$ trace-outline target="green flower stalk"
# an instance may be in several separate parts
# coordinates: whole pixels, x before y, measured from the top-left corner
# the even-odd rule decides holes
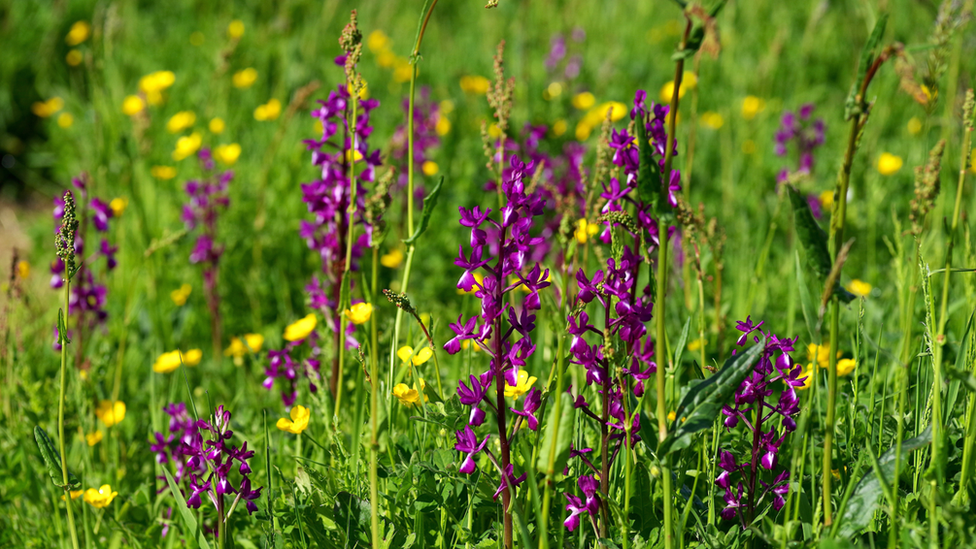
[[[79,547],[69,491],[70,490],[65,443],[64,420],[66,389],[67,351],[68,338],[65,314],[69,309],[70,286],[71,278],[77,270],[75,255],[75,236],[78,226],[76,206],[73,195],[70,190],[64,193],[64,213],[61,225],[55,237],[56,254],[65,265],[63,290],[64,300],[64,310],[59,310],[58,337],[61,348],[60,389],[59,394],[58,423],[59,448],[61,457],[62,478],[68,521],[68,527],[72,542],[73,549],[78,549]]]

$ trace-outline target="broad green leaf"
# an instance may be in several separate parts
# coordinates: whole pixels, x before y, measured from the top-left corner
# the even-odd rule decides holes
[[[721,369],[714,375],[691,388],[682,400],[676,411],[676,417],[666,439],[660,443],[656,456],[661,460],[670,453],[684,448],[690,445],[693,435],[699,431],[711,427],[718,416],[722,407],[730,399],[745,377],[750,373],[761,356],[766,343],[765,336],[758,343],[748,350],[729,358]]]
[[[828,250],[826,234],[816,221],[805,198],[792,186],[787,186],[794,214],[794,224],[797,235],[806,253],[808,266],[817,274],[819,280],[823,282],[830,273],[832,262]]]
[[[644,124],[641,119],[636,125],[637,131],[639,158],[639,165],[637,181],[638,195],[641,201],[652,206],[652,211],[656,211],[660,196],[660,191],[662,183],[660,168],[657,162],[653,157],[648,135]]]
[[[881,480],[877,476],[878,471],[884,478],[886,483],[890,483],[894,474],[896,447],[893,446],[882,455],[878,462],[879,466],[879,471],[870,470],[862,477],[849,500],[841,521],[838,533],[840,538],[849,538],[858,533],[868,526],[873,519],[874,513],[878,507],[879,499],[883,492]],[[931,443],[931,425],[918,436],[902,443],[902,461],[906,461],[908,454]]]
[[[39,426],[35,426],[34,432],[35,440],[40,452],[46,468],[54,484],[61,488],[65,488],[63,473],[62,469],[61,456],[54,444],[45,431]],[[76,489],[80,487],[80,481],[69,469],[68,474],[68,483],[67,487]]]
[[[171,492],[176,502],[175,506],[189,534],[196,536],[199,546],[204,549],[210,549],[210,545],[205,536],[204,532],[199,528],[194,514],[188,507],[183,495],[170,472],[166,467],[162,467],[167,482]]]
[[[422,216],[419,225],[411,237],[403,241],[406,245],[413,245],[426,230],[435,207],[444,181],[444,176],[442,176],[436,185],[424,199],[423,204]]]
[[[536,466],[539,471],[545,473],[550,471],[550,459],[553,450],[553,446],[555,442],[555,457],[551,471],[553,472],[562,471],[569,459],[570,445],[573,440],[576,410],[572,396],[567,393],[561,393],[560,397],[558,433],[555,433],[556,424],[554,416],[547,421],[546,429],[541,440],[542,447],[539,453]]]
[[[858,103],[856,97],[867,74],[868,68],[874,61],[875,54],[885,30],[888,16],[888,13],[882,13],[878,19],[872,32],[861,53],[858,69],[857,77],[853,85],[845,104],[845,120],[849,120],[854,116],[862,113],[862,105]],[[863,104],[864,98],[860,98]]]

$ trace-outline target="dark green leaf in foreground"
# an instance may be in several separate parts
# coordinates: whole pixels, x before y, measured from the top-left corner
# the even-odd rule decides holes
[[[807,256],[807,261],[810,267],[817,275],[820,281],[824,281],[830,272],[832,263],[827,246],[827,235],[816,221],[805,198],[792,186],[787,186],[794,214],[794,227]]]
[[[436,185],[424,199],[423,202],[422,216],[419,224],[412,236],[402,242],[408,245],[413,245],[426,230],[433,211],[436,206],[441,189],[445,178],[442,176]]]
[[[168,485],[176,503],[175,506],[189,534],[196,536],[200,548],[210,549],[210,546],[203,531],[199,528],[193,511],[189,509],[183,495],[170,472],[166,467],[162,467]]]
[[[657,455],[660,459],[672,452],[687,447],[691,442],[694,434],[711,426],[719,415],[722,407],[732,396],[743,380],[753,369],[763,352],[766,341],[764,336],[758,343],[748,350],[729,358],[724,365],[716,374],[692,387],[680,403],[676,411],[676,419],[667,437],[658,448]]]
[[[883,492],[882,483],[873,469],[867,472],[858,483],[846,507],[839,530],[839,537],[848,538],[861,531],[871,523]],[[903,442],[901,454],[904,462],[910,453],[931,443],[931,426],[928,426],[919,436]],[[878,461],[880,472],[884,477],[886,483],[890,482],[894,473],[896,448],[892,447],[884,453]]]
[[[54,484],[59,487],[64,488],[63,474],[60,454],[52,441],[44,430],[39,426],[35,426],[34,431],[35,439],[46,468]],[[68,471],[68,487],[76,489],[80,487],[80,481],[72,472]]]

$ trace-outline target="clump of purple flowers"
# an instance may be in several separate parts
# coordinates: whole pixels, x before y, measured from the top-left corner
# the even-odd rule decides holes
[[[230,429],[231,414],[221,404],[209,420],[194,420],[189,416],[184,403],[166,405],[164,410],[170,417],[168,434],[155,433],[155,442],[150,449],[156,453],[157,462],[163,465],[171,461],[175,462],[177,470],[174,479],[181,486],[189,508],[200,509],[205,494],[217,511],[217,527],[218,533],[225,519],[242,500],[250,514],[258,510],[255,501],[260,497],[261,487],[253,489],[249,476],[251,468],[247,461],[256,453],[248,449],[246,441],[239,447],[231,442],[234,433]]]
[[[763,322],[754,324],[748,316],[746,320],[738,322],[737,328],[742,334],[737,341],[738,346],[744,346],[750,337],[757,343],[765,337],[763,353],[752,372],[741,384],[734,396],[734,405],[723,407],[724,425],[729,430],[737,428],[741,423],[747,433],[751,433],[751,451],[740,464],[733,451],[721,450],[718,466],[722,471],[715,480],[715,484],[724,490],[725,507],[720,514],[724,519],[731,520],[738,516],[744,529],[749,526],[756,515],[757,508],[771,500],[772,509],[779,511],[785,504],[785,496],[789,490],[789,470],[785,469],[773,476],[778,464],[778,453],[787,435],[796,429],[795,415],[799,413],[799,402],[795,387],[802,387],[806,378],[801,376],[802,366],[794,362],[789,353],[793,351],[796,339],[782,339],[771,332],[763,333],[761,329]],[[773,396],[776,382],[783,382],[778,398]],[[763,477],[766,470],[772,478],[768,483]]]
[[[78,357],[83,356],[82,340],[85,333],[106,320],[109,315],[105,309],[107,294],[107,287],[96,279],[95,267],[97,258],[105,258],[105,268],[99,279],[118,265],[115,256],[118,250],[118,246],[112,246],[106,237],[109,230],[109,222],[115,215],[109,204],[94,196],[87,204],[87,208],[82,206],[77,208],[78,228],[74,235],[73,247],[75,256],[84,258],[86,236],[89,223],[94,226],[97,233],[105,233],[93,255],[78,262],[69,295],[69,316],[75,317],[75,334],[68,333],[70,338],[74,334]],[[64,261],[59,257],[50,266],[51,275],[50,286],[55,289],[63,288],[67,275]],[[88,179],[84,173],[81,177],[71,179],[78,195],[76,200],[80,204],[85,204],[88,196]],[[55,197],[53,214],[56,230],[62,224],[65,212],[65,201],[60,197]],[[57,326],[54,331],[54,350],[61,350]],[[83,364],[80,359],[75,364]]]
[[[565,36],[561,34],[552,35],[550,42],[550,48],[545,61],[545,65],[547,72],[556,77],[561,64],[565,60],[562,72],[562,76],[569,80],[573,80],[579,76],[582,63],[582,56],[578,53],[572,55],[567,58],[568,50]],[[577,43],[581,43],[585,40],[586,34],[584,28],[577,27],[572,30],[571,35],[573,42]]]
[[[782,116],[780,126],[775,136],[775,152],[777,156],[787,156],[790,143],[794,143],[797,157],[797,166],[795,170],[785,167],[777,174],[777,181],[781,183],[787,181],[791,173],[799,173],[810,174],[814,167],[814,158],[813,154],[816,148],[823,144],[825,139],[825,124],[822,118],[811,119],[815,105],[810,103],[802,105],[798,112],[786,111]]]
[[[272,350],[268,351],[269,364],[265,371],[265,379],[262,384],[267,390],[273,390],[275,380],[281,380],[284,384],[282,391],[282,402],[287,407],[292,406],[297,399],[298,391],[299,373],[303,373],[309,381],[309,389],[312,393],[316,393],[318,389],[317,383],[321,380],[320,368],[321,364],[320,356],[322,352],[320,344],[320,336],[314,330],[306,338],[288,342],[282,350]],[[298,348],[305,344],[309,350],[308,356],[301,358],[296,358]],[[347,332],[347,341],[353,337]]]
[[[513,157],[502,186],[505,202],[496,220],[490,217],[491,209],[483,210],[478,206],[472,209],[460,208],[460,224],[470,229],[469,254],[461,244],[455,265],[465,270],[457,284],[458,288],[475,294],[481,301],[481,313],[465,321],[462,316],[449,326],[456,335],[443,346],[451,355],[460,351],[462,341],[471,340],[491,357],[489,370],[479,376],[470,376],[470,387],[462,381],[458,389],[460,401],[471,408],[468,427],[457,433],[456,449],[467,454],[460,471],[469,474],[475,471],[474,456],[484,449],[503,477],[495,496],[502,495],[507,533],[511,531],[510,501],[516,486],[525,479],[525,475],[515,478],[506,423],[505,386],[517,387],[520,371],[537,348],[530,336],[535,327],[535,311],[541,308],[539,290],[548,286],[549,271],[541,268],[538,263],[528,270],[527,261],[533,247],[541,243],[542,238],[529,234],[533,227],[533,218],[542,214],[544,202],[537,194],[526,191],[524,178],[533,171],[533,163],[525,164]],[[484,424],[486,407],[495,413],[501,450],[500,464],[486,447],[487,435],[480,443],[473,429]],[[539,427],[536,413],[541,405],[541,393],[533,388],[526,397],[521,410],[509,409],[519,416],[513,434],[523,418],[531,430]],[[521,286],[527,294],[519,303],[511,292]],[[485,274],[480,283],[473,274],[479,270]],[[488,393],[493,383],[495,387],[493,394]]]
[[[190,263],[202,265],[205,297],[210,314],[213,345],[215,356],[219,356],[221,345],[221,320],[219,308],[220,302],[217,285],[219,260],[224,250],[223,245],[217,244],[216,239],[218,213],[229,206],[228,185],[235,175],[231,169],[217,174],[213,157],[209,148],[204,148],[197,154],[204,174],[203,180],[191,180],[186,183],[185,190],[189,200],[183,207],[182,219],[189,231],[198,230],[198,235],[189,257]]]

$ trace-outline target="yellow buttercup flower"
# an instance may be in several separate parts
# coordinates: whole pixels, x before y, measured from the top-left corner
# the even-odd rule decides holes
[[[415,352],[413,348],[409,346],[403,346],[397,351],[397,355],[404,363],[411,361],[414,366],[418,366],[424,364],[433,356],[433,352],[429,347],[425,347]]]
[[[815,342],[807,345],[807,359],[811,366],[814,361],[818,364],[820,368],[827,368],[829,364],[830,350],[829,342],[818,346]],[[837,355],[838,359],[842,354],[839,350]]]
[[[123,421],[126,413],[126,405],[121,401],[117,401],[113,402],[108,400],[102,400],[96,408],[95,413],[99,420],[107,427],[111,427]]]
[[[488,125],[488,134],[491,138],[496,139],[500,138],[502,134],[500,127],[494,122]]]
[[[57,119],[57,123],[59,127],[66,129],[73,125],[74,120],[73,116],[69,113],[61,113]]]
[[[252,334],[243,335],[243,340],[238,337],[233,337],[229,345],[224,351],[225,356],[240,358],[250,353],[256,353],[261,350],[264,340],[264,336],[260,334]]]
[[[595,103],[595,96],[590,92],[582,92],[575,95],[572,99],[572,105],[577,109],[582,110],[586,110],[592,107]]]
[[[32,112],[39,117],[44,118],[48,118],[63,109],[64,105],[64,101],[59,97],[54,97],[42,102],[36,102],[32,104]]]
[[[266,104],[260,105],[254,110],[254,118],[259,121],[272,121],[278,118],[281,112],[281,104],[279,100],[272,98]]]
[[[86,434],[85,437],[87,444],[92,447],[99,443],[103,438],[103,432],[100,430],[96,430],[95,432]]]
[[[481,95],[487,93],[491,82],[485,77],[476,75],[467,75],[460,78],[460,86],[463,92]]]
[[[209,123],[209,128],[210,132],[215,134],[219,134],[223,132],[225,128],[225,123],[223,119],[218,117],[214,117]]]
[[[812,385],[813,381],[813,371],[812,367],[808,365],[800,374],[799,379],[804,379],[803,385],[797,386],[796,389],[801,390],[809,389]]]
[[[833,207],[834,201],[834,191],[828,190],[823,192],[819,195],[819,199],[822,207],[825,209],[829,209]]]
[[[918,117],[912,117],[907,124],[907,128],[908,132],[912,135],[918,135],[922,131],[923,125],[921,121]]]
[[[556,137],[562,136],[568,128],[567,122],[563,119],[559,119],[554,122],[552,127],[553,133]]]
[[[867,297],[870,293],[872,289],[872,285],[870,283],[864,282],[858,279],[854,279],[847,285],[846,289],[853,294],[860,297]]]
[[[253,68],[246,68],[234,73],[232,77],[232,82],[235,87],[241,89],[249,88],[251,86],[256,82],[258,75],[257,71]]]
[[[152,367],[153,371],[157,373],[169,373],[179,368],[181,364],[181,355],[182,357],[182,364],[190,367],[198,365],[202,358],[202,351],[199,349],[192,349],[182,354],[179,350],[162,353],[156,360]]]
[[[856,361],[852,359],[845,358],[838,361],[836,366],[837,368],[837,376],[845,376],[849,374],[855,370],[856,366]]]
[[[194,154],[200,147],[202,143],[202,138],[199,132],[193,132],[192,135],[180,137],[177,142],[174,152],[172,154],[172,158],[176,161],[180,161]]]
[[[504,393],[506,397],[511,397],[517,401],[518,397],[529,391],[532,385],[537,381],[537,377],[530,377],[527,371],[520,368],[517,379],[517,383],[515,386],[511,386],[506,382]]]
[[[30,265],[28,261],[24,260],[20,260],[17,264],[16,270],[18,278],[25,279],[29,276],[30,272]]]
[[[76,49],[71,49],[66,55],[66,63],[70,66],[74,67],[79,65],[83,60],[83,56],[81,52]]]
[[[74,500],[80,497],[84,494],[84,490],[70,490],[69,493],[72,500]],[[61,499],[63,501],[65,500],[65,496],[63,495],[62,494]]]
[[[668,420],[673,422],[676,418],[676,412],[674,411],[670,411],[667,415]]]
[[[684,97],[688,90],[693,89],[697,84],[697,77],[694,72],[684,71],[681,85],[678,91],[679,100]],[[674,80],[668,82],[661,88],[659,98],[662,104],[670,104],[674,91]]]
[[[370,320],[373,309],[373,305],[362,302],[354,304],[348,309],[344,310],[344,314],[348,320],[354,324],[361,325]]]
[[[173,302],[178,306],[183,306],[186,302],[188,298],[192,291],[192,286],[188,284],[183,284],[180,288],[171,292],[170,296]]]
[[[163,101],[163,97],[162,92],[171,86],[175,81],[175,74],[171,71],[157,71],[142,77],[139,82],[139,88],[145,95],[148,104],[153,105],[160,105]]]
[[[233,165],[239,158],[241,151],[241,146],[236,143],[231,143],[233,144],[220,145],[214,148],[213,156],[222,163],[228,166]]]
[[[112,490],[110,485],[106,484],[97,489],[90,488],[85,491],[83,500],[96,508],[100,509],[109,505],[118,494],[118,492]]]
[[[438,164],[432,161],[428,160],[423,163],[421,168],[424,175],[428,176],[432,176],[437,174],[439,170]]]
[[[388,47],[389,41],[389,37],[381,30],[373,30],[367,38],[367,46],[372,52],[377,53],[383,51]]]
[[[707,345],[708,341],[698,338],[688,343],[687,348],[688,352],[695,352],[701,349],[705,345]]]
[[[308,426],[310,415],[310,409],[300,405],[295,405],[290,412],[290,419],[280,417],[275,426],[280,430],[295,434],[301,434]]]
[[[720,129],[724,124],[724,117],[719,113],[712,111],[705,111],[700,117],[702,124],[714,130]]]
[[[395,82],[402,83],[409,81],[413,75],[414,65],[411,65],[407,59],[399,57],[395,57],[393,63],[394,69],[393,78]]]
[[[756,115],[764,110],[766,106],[766,102],[764,99],[751,95],[744,98],[742,103],[741,112],[744,119],[749,120],[753,119]]]
[[[317,316],[313,313],[289,325],[285,328],[284,337],[285,341],[297,341],[302,340],[309,336],[317,325]]]
[[[464,350],[471,348],[473,352],[481,352],[482,350],[481,346],[471,340],[463,340],[461,343],[461,348]]]
[[[450,121],[443,115],[439,115],[437,121],[435,125],[435,130],[439,136],[443,136],[447,135],[450,131],[452,126]]]
[[[392,67],[396,63],[397,57],[395,53],[388,49],[382,51],[377,53],[377,63],[380,67],[387,68]]]
[[[228,26],[228,36],[234,39],[238,39],[242,37],[244,33],[245,29],[244,23],[240,20],[232,20]]]
[[[124,212],[127,207],[128,203],[128,198],[118,197],[110,201],[109,205],[113,212],[113,217],[120,217]]]
[[[171,133],[178,133],[193,126],[196,120],[196,115],[191,111],[180,111],[170,118],[167,124],[167,130]]]
[[[899,171],[903,165],[903,161],[901,157],[885,152],[880,155],[877,166],[878,171],[883,175],[891,175]]]
[[[398,248],[394,248],[389,253],[385,254],[380,257],[380,262],[382,266],[393,269],[398,268],[402,263],[404,259],[404,253]]]
[[[91,27],[86,21],[77,21],[71,27],[64,41],[70,46],[76,46],[87,40],[90,35]]]
[[[543,99],[550,100],[558,97],[562,94],[563,88],[562,84],[559,82],[551,82],[546,88],[543,93]]]
[[[574,233],[576,239],[579,244],[585,244],[589,238],[597,234],[600,230],[600,225],[596,223],[591,223],[584,219],[580,219],[577,223],[577,227]]]
[[[419,391],[409,387],[403,383],[399,383],[394,388],[392,392],[395,397],[399,400],[401,404],[409,408],[414,406],[419,403],[420,397]]]
[[[133,116],[143,111],[145,104],[142,98],[136,95],[129,95],[124,99],[122,107],[123,113],[129,116]]]

